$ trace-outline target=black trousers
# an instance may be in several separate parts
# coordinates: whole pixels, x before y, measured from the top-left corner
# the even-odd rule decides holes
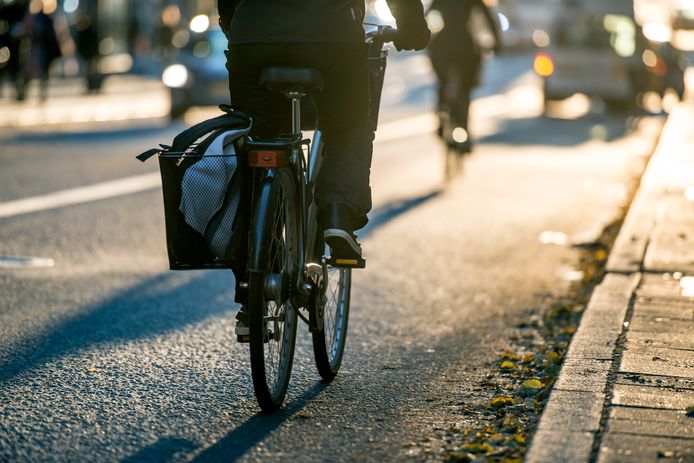
[[[360,228],[367,223],[366,213],[371,209],[371,194],[369,180],[372,155],[373,132],[368,121],[368,63],[366,46],[358,44],[239,44],[230,46],[227,52],[227,65],[232,106],[250,115],[253,121],[251,135],[268,138],[291,131],[291,103],[283,94],[269,91],[259,83],[259,76],[264,68],[274,66],[309,67],[322,72],[326,88],[313,96],[319,115],[319,124],[325,145],[325,156],[316,187],[316,202],[320,210],[331,203],[341,203],[349,206],[355,214],[355,228]]]

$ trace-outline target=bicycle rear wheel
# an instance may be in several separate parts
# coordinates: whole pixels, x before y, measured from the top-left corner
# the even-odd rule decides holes
[[[329,381],[333,379],[337,374],[342,361],[346,341],[351,291],[351,268],[338,268],[327,265],[327,280],[323,281],[321,287],[316,288],[314,296],[311,301],[312,305],[310,312],[311,326],[318,326],[318,330],[312,333],[314,356],[317,369],[322,378]],[[321,234],[318,248],[322,251],[326,248]],[[319,252],[318,257],[323,253]]]
[[[273,412],[279,409],[285,397],[293,363],[297,324],[297,310],[292,304],[290,296],[292,286],[296,280],[296,268],[298,260],[298,226],[296,210],[297,202],[295,184],[290,172],[285,170],[280,170],[267,174],[257,193],[256,210],[252,230],[249,275],[249,306],[250,352],[252,376],[256,397],[262,410],[266,412]]]

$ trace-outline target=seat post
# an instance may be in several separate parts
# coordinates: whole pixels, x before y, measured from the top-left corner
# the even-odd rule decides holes
[[[300,102],[302,95],[300,92],[293,91],[286,94],[291,99],[292,107],[292,130],[294,134],[301,133],[301,106]]]

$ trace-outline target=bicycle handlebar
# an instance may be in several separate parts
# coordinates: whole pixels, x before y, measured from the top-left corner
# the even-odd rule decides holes
[[[392,26],[382,25],[378,25],[377,28],[370,31],[367,31],[366,36],[367,42],[372,43],[378,42],[383,43],[392,42],[397,38],[398,34],[398,30]]]

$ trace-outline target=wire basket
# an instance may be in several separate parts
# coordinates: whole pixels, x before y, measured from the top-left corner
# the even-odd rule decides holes
[[[159,155],[159,160],[163,191],[167,248],[171,270],[234,268],[247,247],[247,233],[248,201],[244,160],[238,155],[223,155],[205,156],[193,153],[180,153],[164,152]],[[224,175],[229,169],[234,163],[236,167],[232,174]],[[213,173],[206,177],[205,172]]]

